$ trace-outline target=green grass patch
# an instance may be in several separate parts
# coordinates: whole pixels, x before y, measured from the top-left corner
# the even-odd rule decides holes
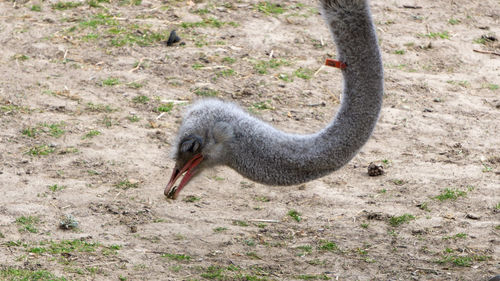
[[[136,188],[138,188],[139,184],[138,182],[132,182],[127,179],[128,180],[125,180],[121,181],[116,184],[115,183],[115,187],[123,189]]]
[[[433,39],[438,39],[436,38],[445,39],[449,39],[449,35],[448,31],[444,31],[440,32],[431,32],[424,34],[418,34],[423,37],[427,37]]]
[[[195,94],[199,96],[217,96],[218,94],[219,93],[215,90],[206,88],[198,88],[194,90],[194,94]]]
[[[394,179],[393,178],[392,183],[399,186],[401,185],[404,185],[405,183],[405,181],[400,179]]]
[[[142,88],[144,85],[145,84],[135,82],[131,82],[126,84],[129,88],[136,89]]]
[[[47,145],[40,145],[30,148],[27,154],[34,156],[44,156],[52,153],[56,150],[54,148],[50,147]]]
[[[500,89],[500,86],[497,84],[491,84],[491,83],[487,85],[487,88],[491,90],[496,90]]]
[[[193,11],[193,13],[203,15],[210,13],[210,10],[206,8],[202,8],[204,9],[197,9]]]
[[[167,31],[152,31],[148,29],[144,28],[137,32],[137,29],[129,28],[120,28],[118,29],[111,29],[110,33],[114,35],[111,41],[111,45],[117,47],[121,47],[127,45],[138,45],[142,47],[151,45],[156,42],[167,41],[169,34]]]
[[[61,185],[55,184],[54,185],[48,186],[48,189],[53,192],[60,191],[64,189],[66,187]]]
[[[82,139],[88,139],[92,138],[101,134],[101,132],[96,130],[92,130],[90,131],[83,136]]]
[[[70,240],[52,241],[49,243],[48,250],[49,253],[56,254],[76,252],[95,252],[100,245],[98,242],[89,242],[78,239],[73,239],[75,240]]]
[[[131,115],[133,116],[128,116],[127,119],[131,122],[137,122],[141,119],[136,115]]]
[[[200,69],[204,67],[204,65],[200,63],[194,63],[192,66],[192,68],[196,70]]]
[[[38,133],[38,129],[37,128],[29,127],[24,129],[20,132],[24,135],[32,138],[35,138]]]
[[[220,28],[224,26],[225,25],[233,26],[234,27],[238,26],[238,23],[234,22],[227,22],[221,21],[213,17],[210,17],[197,22],[184,22],[179,25],[183,28],[189,29],[187,28],[205,27]]]
[[[34,4],[36,5],[32,5],[30,10],[36,12],[41,12],[42,10],[40,5]]]
[[[428,203],[426,202],[425,202],[418,204],[417,207],[422,210],[428,212],[430,212],[431,211],[428,206]]]
[[[120,5],[125,6],[125,5],[130,6],[137,6],[142,4],[142,0],[120,0]]]
[[[99,13],[94,15],[86,20],[80,22],[79,25],[82,28],[96,28],[99,26],[108,26],[108,27],[112,26],[116,26],[118,25],[118,21],[116,21],[112,15]]]
[[[29,108],[24,106],[19,106],[10,104],[8,105],[0,105],[0,111],[3,112],[13,112],[18,113],[16,112],[28,113],[32,111],[33,110]]]
[[[22,216],[16,219],[16,221],[19,227],[19,231],[22,232],[38,233],[38,229],[34,226],[37,225],[40,221],[40,219],[36,216]]]
[[[61,123],[51,123],[53,124],[42,123],[42,125],[40,126],[47,128],[49,131],[49,135],[58,138],[60,137],[66,132],[61,128],[65,126],[65,123],[63,122],[59,122]]]
[[[254,198],[256,201],[263,202],[269,202],[272,200],[269,197],[265,196],[258,196]]]
[[[86,42],[99,39],[99,35],[94,33],[88,33],[90,34],[83,35],[81,38],[82,40]]]
[[[330,280],[332,279],[325,274],[315,275],[307,274],[303,274],[301,275],[295,276],[296,279],[303,280]]]
[[[217,233],[218,233],[226,231],[228,229],[225,227],[217,227],[212,230]]]
[[[102,81],[102,85],[105,86],[114,86],[119,84],[120,82],[118,78],[111,77],[103,80]]]
[[[288,212],[288,216],[289,216],[295,220],[295,221],[300,222],[302,220],[301,215],[298,211],[292,209]]]
[[[246,239],[245,241],[244,239],[244,244],[251,247],[255,246],[255,241],[251,239]]]
[[[56,255],[73,253],[74,252],[95,252],[100,245],[98,242],[87,242],[80,239],[76,239],[72,240],[48,241],[41,241],[37,247],[32,247],[26,250],[32,253],[47,253]]]
[[[223,274],[224,270],[225,269],[219,266],[210,266],[204,270],[206,271],[200,275],[201,277],[209,279],[221,280],[225,280],[225,276]]]
[[[92,15],[92,16],[80,22],[78,26],[74,26],[67,31],[72,32],[77,31],[77,27],[84,29],[91,28],[95,30],[91,38],[104,38],[111,46],[120,47],[127,45],[131,45],[148,46],[158,42],[165,41],[168,39],[170,33],[166,30],[152,30],[150,25],[126,24],[120,24],[113,15],[102,13]],[[82,37],[82,39],[90,39],[88,38]]]
[[[404,223],[408,223],[412,220],[416,220],[415,216],[414,216],[410,214],[404,214],[400,216],[394,216],[389,219],[389,224],[394,227],[400,226],[400,225]]]
[[[500,85],[499,87],[498,84],[488,84],[488,89],[493,90],[491,91],[495,91],[499,89],[500,89]]]
[[[489,42],[492,42],[485,36],[483,36],[479,38],[473,40],[474,43],[481,44],[485,45],[486,44]]]
[[[452,18],[451,17],[448,21],[448,23],[452,25],[456,25],[462,22],[458,19]]]
[[[339,250],[339,249],[338,245],[334,242],[326,240],[320,240],[319,246],[318,249],[324,251],[335,251]]]
[[[22,54],[17,54],[12,57],[13,60],[24,61],[28,60],[30,58],[26,55]]]
[[[249,226],[249,224],[247,222],[239,220],[235,220],[234,222],[233,220],[233,225],[235,225],[245,227]]]
[[[269,100],[266,101],[258,102],[257,102],[252,105],[252,108],[260,110],[274,110],[275,108],[271,105]]]
[[[313,253],[312,252],[312,246],[308,245],[301,245],[303,246],[298,246],[297,248],[299,251],[300,252],[296,255],[301,257],[306,255],[307,254]]]
[[[283,66],[287,66],[291,64],[287,60],[281,59],[273,59],[275,58],[268,60],[259,60],[254,63],[254,69],[257,73],[262,74],[267,74],[270,68],[273,69]]]
[[[284,73],[280,73],[278,76],[279,79],[286,82],[293,82],[293,77],[292,77],[289,75]]]
[[[313,70],[306,68],[302,68],[302,67],[294,71],[294,75],[299,78],[306,80],[308,80],[312,78],[314,72],[313,71]]]
[[[95,8],[99,8],[103,7],[99,4],[104,3],[110,3],[110,0],[91,0],[87,1],[87,2],[89,6],[90,7]]]
[[[148,103],[150,99],[148,99],[150,98],[144,95],[139,95],[141,96],[137,96],[132,99],[133,102],[136,103],[144,104]]]
[[[273,15],[282,14],[285,12],[285,8],[281,5],[283,4],[277,4],[271,3],[267,1],[262,1],[255,5],[256,10],[262,13],[269,14],[267,15],[275,14]]]
[[[80,2],[74,2],[68,1],[70,2],[58,2],[54,4],[51,5],[52,9],[57,10],[63,10],[72,9],[80,6],[83,4]]]
[[[166,103],[164,104],[163,104],[157,107],[157,111],[160,112],[170,112],[173,108],[174,104],[172,103]]]
[[[65,132],[66,131],[61,128],[65,126],[65,122],[61,122],[59,123],[54,123],[50,124],[44,123],[39,124],[37,127],[29,127],[25,129],[22,130],[22,134],[26,136],[34,138],[39,134],[43,132],[47,133],[51,136],[58,138],[62,136]]]
[[[222,60],[223,62],[229,64],[233,64],[236,60],[235,58],[229,57],[224,57]]]
[[[191,260],[191,257],[187,255],[181,254],[174,254],[169,253],[165,253],[161,254],[161,256],[167,258],[171,260],[180,261],[187,261]]]
[[[102,124],[108,128],[112,127],[114,121],[113,120],[113,119],[106,115],[106,117],[105,115],[101,121],[100,121]]]
[[[104,256],[109,256],[116,255],[118,252],[122,247],[121,245],[113,244],[109,246],[103,248],[101,252]]]
[[[465,197],[467,193],[466,191],[463,191],[456,189],[445,188],[443,192],[433,198],[437,199],[441,201],[450,200],[455,200],[459,198],[460,197]]]
[[[96,112],[100,113],[103,112],[110,113],[116,110],[112,108],[108,105],[98,104],[96,104],[89,102],[86,106],[86,110],[92,112]]]
[[[20,269],[11,267],[8,267],[0,269],[0,276],[2,280],[19,281],[66,281],[67,279],[63,277],[58,277],[52,273],[48,271],[42,270],[36,270]]]
[[[262,259],[256,254],[258,253],[252,252],[249,252],[245,253],[245,255],[253,259]]]
[[[219,77],[228,77],[233,76],[237,73],[232,69],[225,69],[223,70],[222,70],[216,73],[216,76]]]
[[[463,239],[467,238],[467,234],[465,233],[458,233],[452,236],[446,236],[442,238],[445,240],[453,239],[455,240],[459,239]]]
[[[457,266],[462,267],[470,267],[476,261],[486,261],[491,259],[491,257],[490,256],[480,255],[469,255],[465,256],[453,255],[444,255],[441,259],[436,261],[436,262],[440,264],[451,263]]]

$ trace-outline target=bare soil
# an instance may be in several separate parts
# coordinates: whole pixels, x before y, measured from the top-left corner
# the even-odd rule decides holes
[[[311,133],[328,124],[338,106],[342,82],[339,70],[320,68],[326,57],[335,57],[334,45],[313,0],[275,2],[282,6],[256,1],[156,1],[152,0],[67,2],[21,0],[0,2],[0,279],[15,280],[155,280],[485,280],[500,273],[500,56],[474,50],[500,53],[500,9],[498,1],[376,1],[371,2],[385,64],[385,100],[380,120],[370,141],[348,165],[324,178],[300,186],[272,187],[254,183],[223,166],[206,172],[188,185],[174,202],[162,194],[171,172],[170,146],[186,105],[206,95],[233,101],[274,126],[290,132]],[[69,214],[79,223],[74,229],[60,229],[60,221]],[[384,175],[369,177],[367,168],[372,162],[383,167]],[[169,47],[164,43],[175,28],[182,41]]]

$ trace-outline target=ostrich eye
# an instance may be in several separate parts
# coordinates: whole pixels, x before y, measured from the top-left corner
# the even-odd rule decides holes
[[[196,153],[200,151],[201,149],[202,144],[202,140],[199,136],[193,135],[186,137],[180,144],[180,152],[184,153],[188,152],[192,153]]]

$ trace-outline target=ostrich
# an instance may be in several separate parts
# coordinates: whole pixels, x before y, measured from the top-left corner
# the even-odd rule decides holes
[[[204,99],[193,104],[186,113],[179,130],[173,152],[173,158],[177,162],[164,192],[168,198],[176,199],[180,191],[194,175],[206,168],[221,165],[229,166],[245,177],[256,182],[272,185],[290,185],[302,183],[324,176],[340,168],[351,160],[368,140],[378,119],[382,103],[383,89],[383,70],[378,43],[367,0],[320,0],[322,14],[333,35],[334,40],[337,46],[338,58],[342,62],[343,90],[341,105],[333,120],[324,128],[318,132],[307,135],[291,134],[276,129],[270,125],[250,115],[235,104],[215,99]],[[179,186],[174,186],[175,182],[182,177]]]

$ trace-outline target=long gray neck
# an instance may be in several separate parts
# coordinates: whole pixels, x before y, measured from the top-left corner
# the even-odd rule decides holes
[[[352,159],[369,138],[377,122],[382,103],[383,89],[383,70],[377,38],[367,2],[363,0],[321,0],[324,18],[333,35],[337,47],[338,59],[348,65],[342,71],[344,82],[341,106],[334,119],[329,125],[319,132],[311,135],[298,135],[281,132],[252,117],[237,117],[239,126],[235,130],[235,140],[231,145],[232,156],[227,164],[245,176],[258,182],[276,185],[285,185],[302,183],[325,175],[340,168]]]

